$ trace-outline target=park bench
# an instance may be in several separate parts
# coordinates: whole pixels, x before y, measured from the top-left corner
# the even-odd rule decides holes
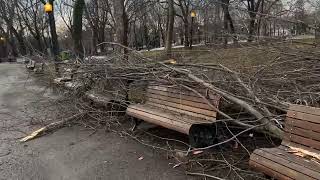
[[[254,169],[263,173],[273,178],[280,179],[299,179],[303,180],[314,179],[320,179],[320,108],[308,107],[309,106],[291,105],[287,113],[285,123],[285,134],[281,145],[276,148],[270,148],[258,149],[254,151],[250,158],[250,166]]]
[[[201,133],[196,135],[195,134],[197,130],[191,127],[198,127],[201,125],[212,125],[216,121],[217,113],[214,108],[208,105],[207,101],[192,91],[187,90],[184,88],[175,86],[159,85],[150,85],[147,87],[146,98],[146,102],[143,104],[138,104],[130,105],[127,109],[127,114],[135,118],[170,129],[189,135],[190,143],[196,146],[198,142],[196,138],[201,138]],[[217,108],[219,104],[220,96],[208,92],[204,90],[196,90],[205,96],[210,103]],[[208,131],[214,133],[211,129],[205,128],[202,132]],[[208,135],[210,137],[215,135]]]

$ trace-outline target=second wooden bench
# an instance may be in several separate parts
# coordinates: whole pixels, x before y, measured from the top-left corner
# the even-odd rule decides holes
[[[296,105],[292,105],[287,113],[285,125],[285,134],[281,146],[274,148],[264,148],[255,150],[250,159],[250,166],[256,170],[265,173],[273,178],[280,179],[311,180],[320,179],[320,109],[312,107]]]

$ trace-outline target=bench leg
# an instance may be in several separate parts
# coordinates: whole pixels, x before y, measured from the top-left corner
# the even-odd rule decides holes
[[[189,131],[189,142],[191,146],[197,148],[206,147],[214,144],[217,143],[217,131],[215,126],[210,124],[196,124],[192,125]]]
[[[131,131],[135,131],[137,128],[142,122],[143,121],[136,118],[132,117],[132,119],[134,123],[133,128],[132,126]]]

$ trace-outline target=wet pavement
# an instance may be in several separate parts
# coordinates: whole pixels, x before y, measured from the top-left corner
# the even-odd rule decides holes
[[[75,126],[61,129],[56,132],[23,144],[18,142],[18,140],[47,122],[34,123],[35,119],[42,119],[42,121],[54,121],[53,117],[36,117],[42,114],[32,114],[40,103],[50,103],[50,100],[57,98],[51,91],[41,85],[27,74],[28,73],[23,64],[0,64],[0,179],[7,180],[74,180],[100,179],[121,180],[180,180],[190,179],[181,170],[172,168],[172,164],[170,164],[165,155],[144,146],[129,138],[120,137],[117,133],[113,133],[99,132],[92,134],[92,132],[82,127]],[[138,159],[143,156],[143,160]]]

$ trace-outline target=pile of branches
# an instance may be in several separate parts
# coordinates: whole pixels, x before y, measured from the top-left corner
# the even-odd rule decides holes
[[[180,140],[163,137],[145,131],[142,135],[134,135],[126,131],[118,131],[119,135],[128,136],[145,145],[156,149],[165,150],[168,154],[168,158],[174,158],[178,163],[172,167],[185,166],[192,171],[204,172],[196,173],[187,172],[187,174],[222,179],[215,176],[225,176],[224,172],[215,170],[229,169],[228,178],[231,171],[235,178],[244,179],[251,177],[255,179],[260,178],[259,174],[247,171],[247,158],[252,150],[250,146],[256,146],[250,135],[246,134],[252,130],[265,133],[281,139],[283,135],[284,115],[288,109],[290,104],[300,104],[319,107],[320,103],[320,85],[318,80],[320,75],[320,50],[309,45],[303,48],[298,45],[288,45],[288,43],[273,43],[268,45],[258,46],[260,45],[242,47],[241,51],[245,54],[251,51],[258,51],[262,54],[272,54],[272,56],[265,56],[265,60],[254,65],[239,67],[237,63],[232,64],[206,63],[192,63],[183,57],[174,59],[155,60],[129,48],[114,44],[124,49],[126,53],[114,52],[104,56],[88,57],[81,62],[66,62],[60,63],[60,69],[62,73],[71,74],[73,81],[77,84],[82,84],[81,89],[68,95],[71,103],[75,107],[73,111],[75,115],[45,127],[41,130],[56,128],[71,122],[76,122],[95,130],[103,123],[107,129],[115,129],[110,127],[121,123],[116,113],[124,113],[127,104],[143,101],[144,95],[143,90],[149,83],[165,83],[192,91],[205,100],[207,92],[218,94],[222,97],[221,106],[217,109],[219,121],[225,124],[225,140],[204,148],[192,149],[193,152],[203,151],[210,148],[215,148],[215,152],[195,154],[189,158],[185,158],[191,151],[190,145]],[[95,108],[78,95],[82,96],[87,92],[97,92],[103,94],[112,94],[121,102],[116,104],[123,104],[123,108],[114,107],[106,110]],[[209,49],[222,63],[225,58],[217,53],[218,50]],[[160,145],[150,142],[150,138],[144,139],[143,134],[161,141]],[[229,128],[229,124],[239,128],[240,132],[233,133]],[[221,145],[226,145],[231,142],[235,142],[232,148],[225,148]],[[129,96],[134,91],[139,91],[141,96]],[[234,152],[239,143],[243,150]],[[206,174],[207,171],[218,173],[214,176]],[[215,109],[208,99],[207,103]],[[239,64],[243,59],[239,59]]]
[[[250,118],[238,118],[239,116],[234,117],[224,109],[218,110],[219,115],[225,120],[238,126],[262,132],[265,132],[275,137],[282,138],[283,134],[283,116],[291,103],[296,104],[302,104],[312,106],[319,106],[320,102],[320,85],[317,80],[320,75],[320,52],[315,48],[296,48],[296,46],[291,47],[286,44],[276,43],[268,46],[262,46],[246,47],[246,50],[259,51],[269,53],[274,53],[273,59],[267,59],[262,65],[249,67],[246,69],[234,69],[221,64],[211,63],[202,64],[186,63],[172,59],[161,61],[146,57],[142,54],[126,47],[120,47],[125,49],[126,53],[113,53],[105,56],[93,57],[88,57],[82,62],[75,65],[77,69],[75,76],[77,80],[84,81],[89,81],[95,83],[103,81],[113,82],[111,86],[116,87],[118,91],[128,92],[131,84],[147,84],[150,82],[156,82],[167,83],[191,90],[205,99],[205,95],[196,90],[200,88],[222,96],[224,104],[235,107],[242,113],[248,114]]]

